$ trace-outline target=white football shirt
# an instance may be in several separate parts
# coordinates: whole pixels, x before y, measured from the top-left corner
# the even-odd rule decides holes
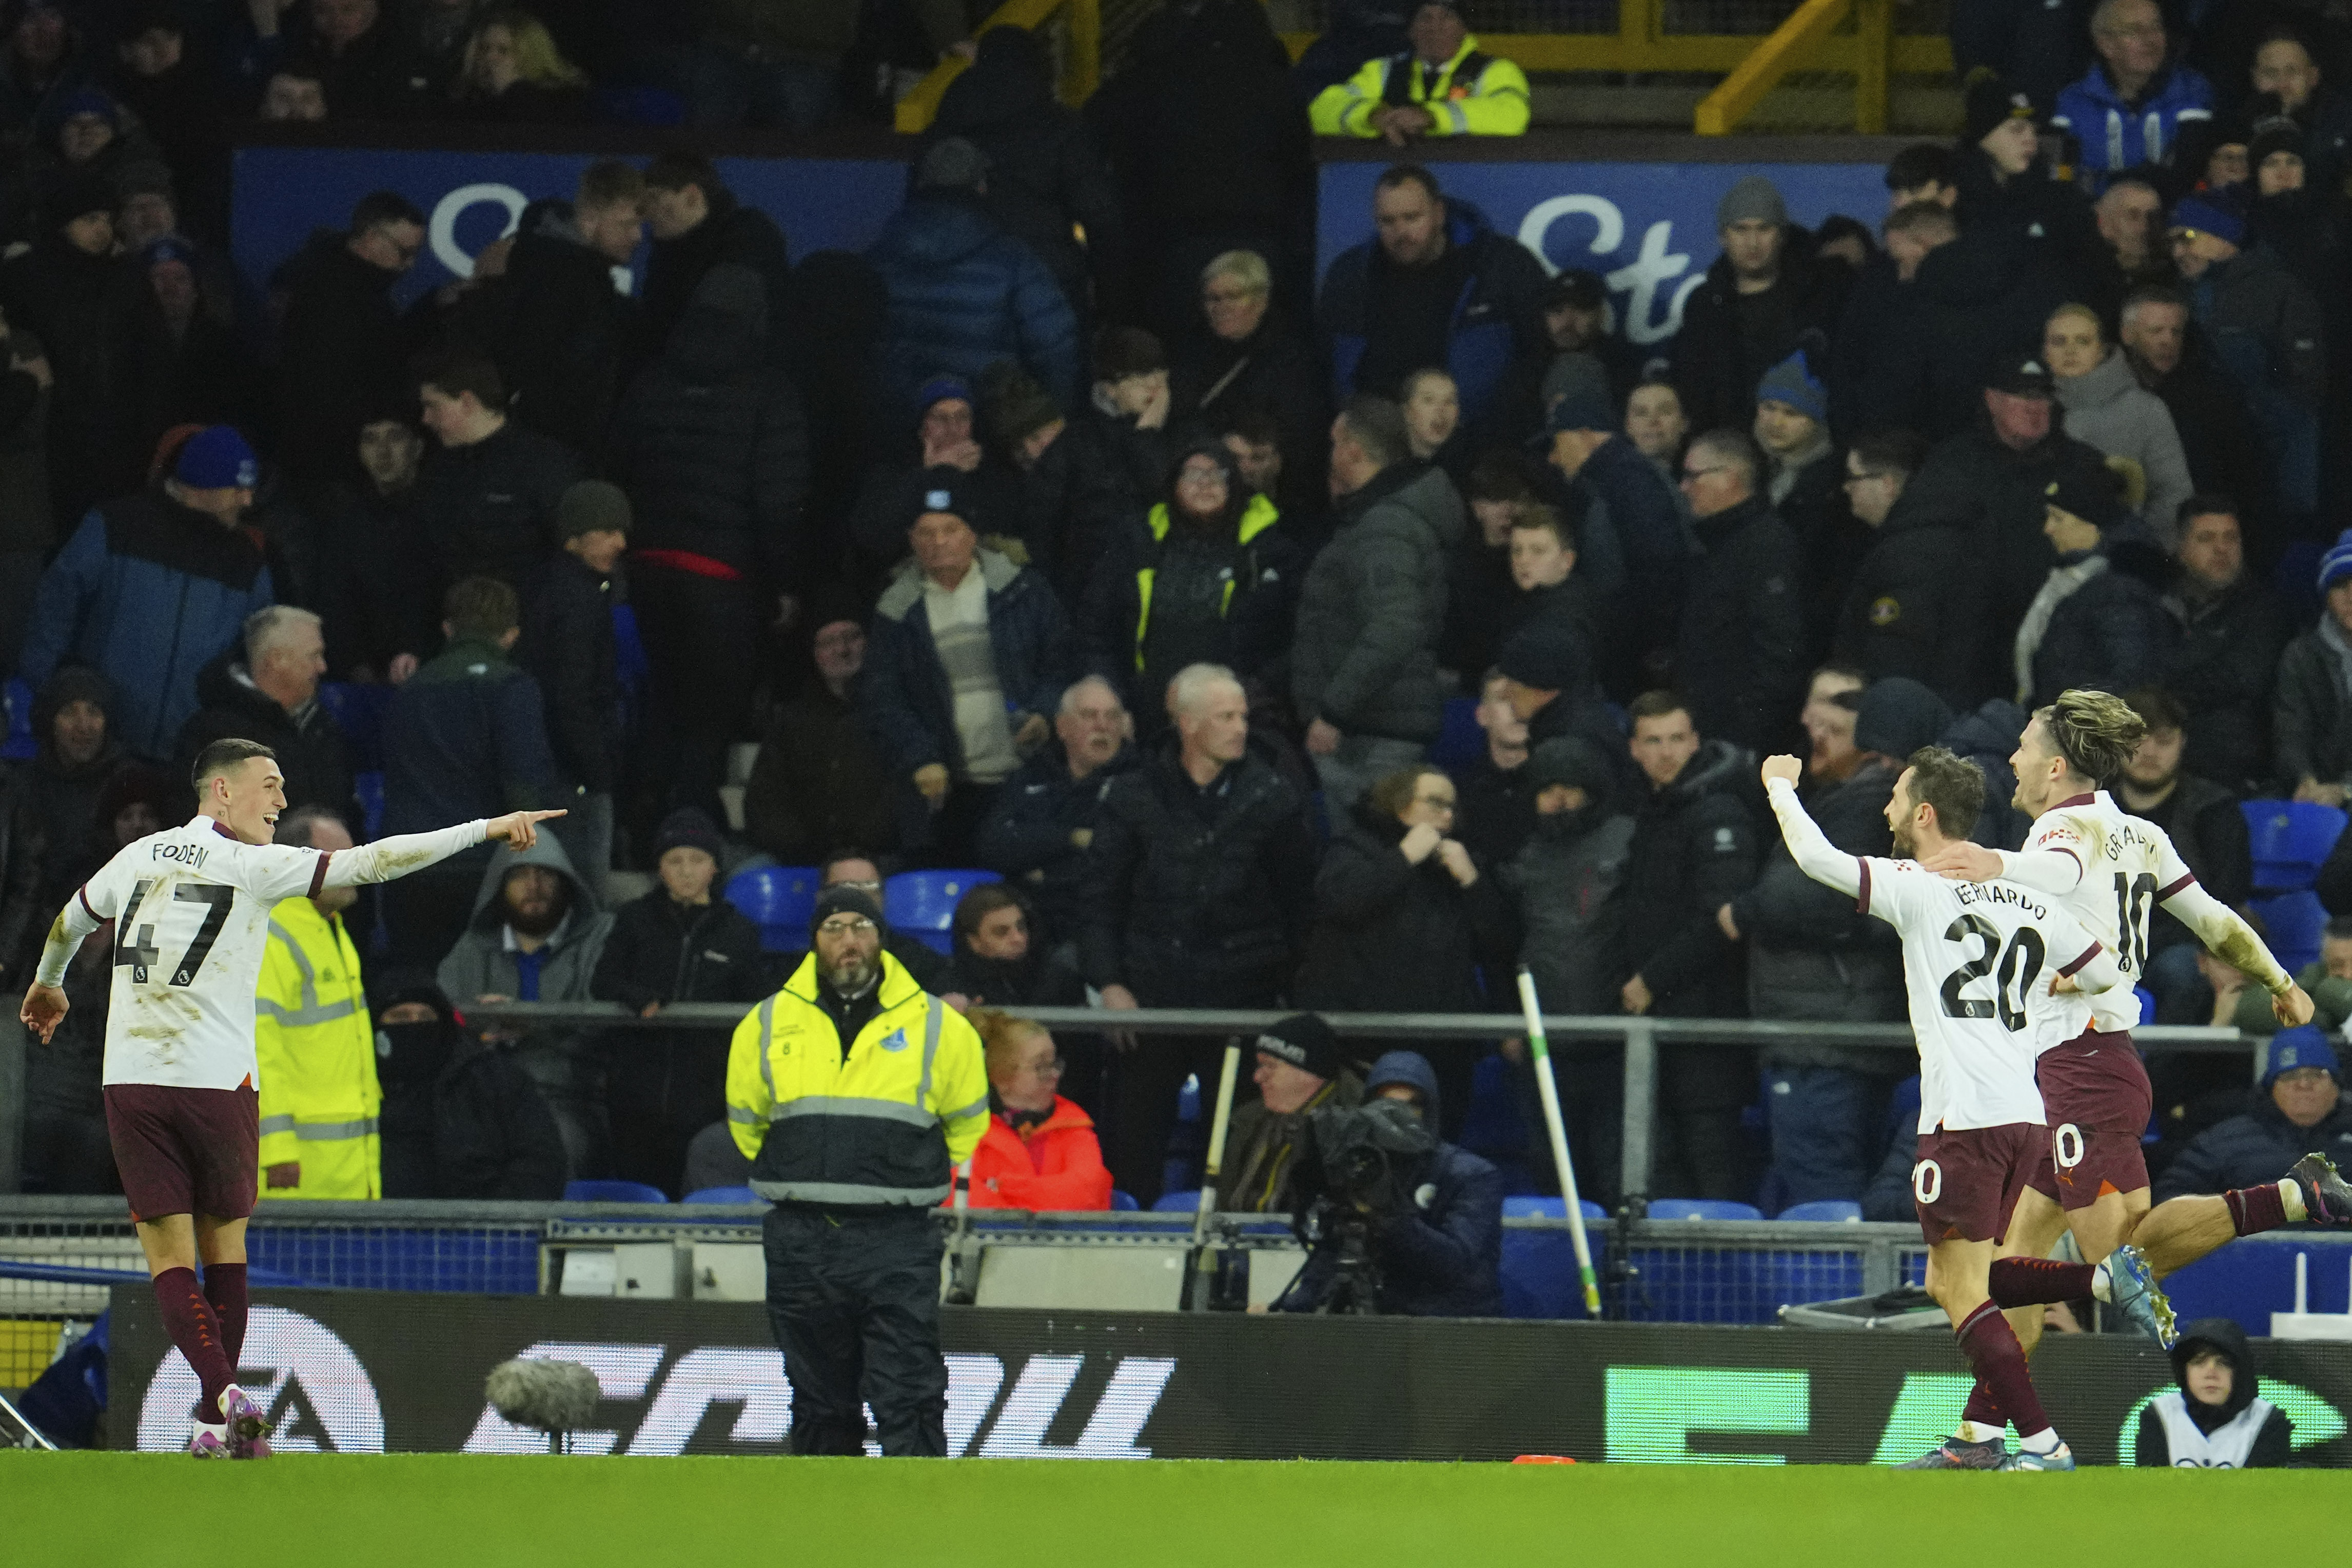
[[[2119,808],[2106,791],[2063,801],[2035,821],[2023,847],[2028,851],[2046,850],[2072,857],[2081,866],[2081,879],[2060,900],[2114,954],[2128,983],[2088,1001],[2089,1026],[2102,1031],[2128,1031],[2139,1025],[2139,1004],[2132,988],[2144,978],[2149,952],[2149,924],[2156,907],[2195,882],[2194,876],[2162,829]]]
[[[1957,882],[1927,871],[1915,862],[1856,857],[1861,869],[1857,908],[1891,924],[1901,936],[1909,1014],[1921,1060],[1920,1132],[2042,1122],[2045,1111],[2035,1082],[2034,1061],[2040,1051],[2080,1034],[2081,996],[2049,994],[2053,980],[2081,974],[2087,983],[2116,978],[2099,941],[2054,898],[2006,881]]]
[[[479,821],[336,852],[243,842],[201,814],[188,824],[150,835],[123,847],[76,894],[51,929],[37,978],[56,985],[79,942],[105,919],[116,921],[102,1082],[225,1089],[256,1082],[255,1012],[259,972],[266,954],[269,911],[281,899],[315,894],[323,887],[381,881],[420,868],[483,840],[485,824]]]

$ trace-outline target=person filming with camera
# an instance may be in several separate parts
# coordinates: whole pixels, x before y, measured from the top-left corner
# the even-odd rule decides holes
[[[1331,1106],[1312,1114],[1309,1157],[1304,1161],[1296,1184],[1307,1202],[1297,1226],[1311,1243],[1310,1257],[1291,1287],[1274,1304],[1273,1310],[1466,1317],[1499,1316],[1503,1180],[1496,1166],[1435,1136],[1440,1109],[1435,1070],[1418,1052],[1394,1051],[1379,1058],[1366,1081],[1366,1101],[1357,1108]]]

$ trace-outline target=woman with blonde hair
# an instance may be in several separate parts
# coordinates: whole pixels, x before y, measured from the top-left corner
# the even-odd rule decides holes
[[[1081,1108],[1057,1092],[1063,1064],[1052,1036],[1042,1025],[996,1009],[975,1006],[967,1016],[983,1041],[992,1115],[971,1161],[971,1206],[1042,1211],[1101,1211],[1110,1207],[1111,1175],[1105,1166],[1092,1121]]]
[[[536,16],[519,9],[500,9],[488,13],[468,39],[451,93],[471,119],[515,123],[561,123],[583,121],[587,115],[586,76],[563,58],[545,26]]]
[[[2168,552],[2178,546],[2181,508],[2194,489],[2178,429],[2165,403],[2141,386],[2120,349],[2110,341],[2099,314],[2082,304],[2064,304],[2053,312],[2044,323],[2043,359],[2056,383],[2057,400],[2064,411],[2064,433],[2113,458],[2130,459],[2145,476],[2146,500],[2137,510],[2147,528]]]

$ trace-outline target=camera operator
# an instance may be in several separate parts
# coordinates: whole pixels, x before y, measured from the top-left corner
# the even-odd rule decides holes
[[[1352,1107],[1361,1103],[1364,1090],[1358,1076],[1347,1068],[1337,1035],[1320,1016],[1300,1013],[1279,1021],[1257,1038],[1255,1079],[1261,1099],[1234,1109],[1218,1185],[1217,1206],[1220,1212],[1296,1213],[1304,1196],[1296,1190],[1301,1156],[1308,1152],[1310,1113],[1327,1107]]]
[[[1503,1178],[1494,1165],[1435,1137],[1438,1084],[1433,1067],[1416,1052],[1395,1050],[1379,1058],[1367,1082],[1368,1101],[1360,1109],[1327,1109],[1314,1117],[1318,1157],[1298,1184],[1320,1186],[1310,1223],[1318,1233],[1307,1263],[1273,1310],[1468,1317],[1498,1316]]]

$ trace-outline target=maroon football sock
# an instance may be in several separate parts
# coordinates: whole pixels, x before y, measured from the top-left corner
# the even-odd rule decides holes
[[[1985,1382],[1980,1377],[1972,1387],[1963,1412],[1963,1419],[1990,1428],[1998,1433],[2005,1427],[2007,1419]]]
[[[247,1265],[241,1263],[206,1263],[203,1272],[204,1292],[218,1323],[224,1354],[233,1383],[239,1369],[247,1321]]]
[[[2278,1184],[2271,1183],[2250,1188],[2225,1191],[2222,1196],[2229,1209],[2236,1235],[2242,1237],[2278,1228],[2287,1224],[2284,1195]]]
[[[2011,1327],[1998,1306],[1989,1300],[1969,1315],[1957,1330],[1957,1336],[1981,1384],[1989,1388],[2000,1409],[2023,1437],[2049,1429],[2052,1424],[2041,1405],[2027,1366],[2026,1358]]]
[[[2081,1300],[2092,1297],[2095,1265],[2062,1262],[2054,1259],[2020,1257],[1996,1259],[1990,1264],[1989,1288],[1991,1301],[2003,1309]]]
[[[218,1395],[235,1378],[223,1347],[218,1322],[193,1268],[173,1267],[153,1277],[152,1284],[168,1337],[184,1355],[200,1380],[202,1398],[196,1413],[199,1422],[218,1426],[225,1418],[218,1405]]]

